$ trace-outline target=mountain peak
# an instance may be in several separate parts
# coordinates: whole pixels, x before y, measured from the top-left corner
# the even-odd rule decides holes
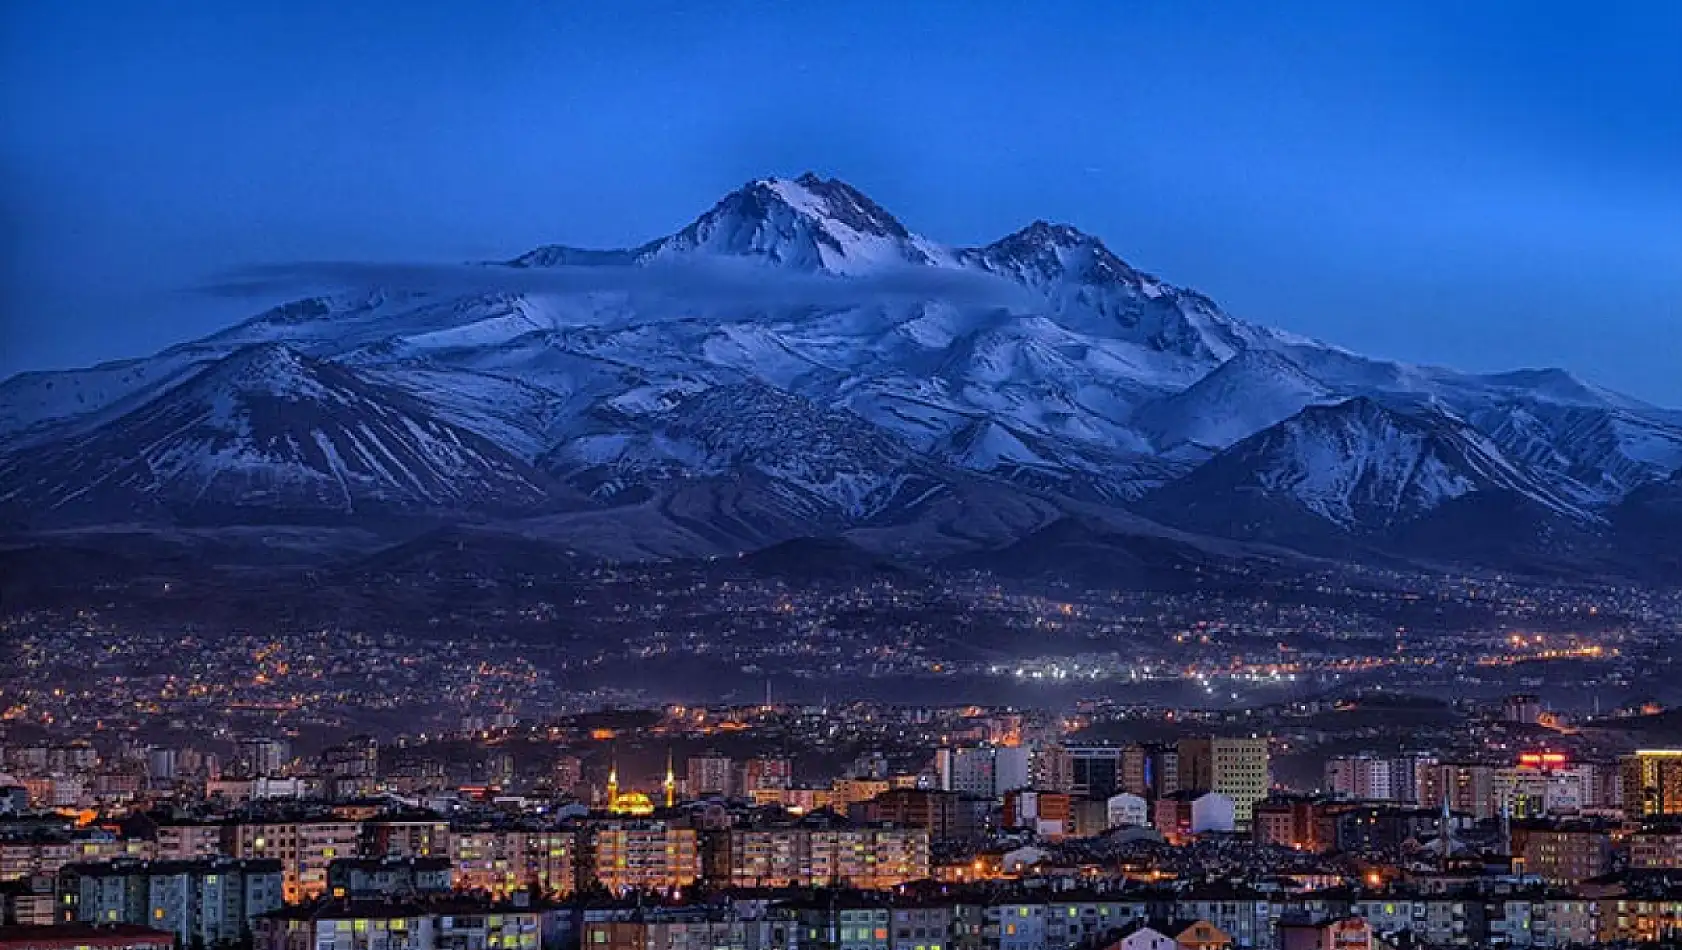
[[[781,266],[845,275],[862,273],[885,266],[935,263],[941,252],[937,246],[909,232],[896,218],[853,186],[807,172],[794,179],[776,177],[756,179],[725,196],[715,206],[678,233],[647,246],[638,254],[641,260],[663,259],[700,253],[759,258]]]
[[[904,239],[910,237],[910,232],[892,215],[855,187],[838,179],[825,179],[808,170],[795,179],[769,178],[757,180],[746,187],[766,189],[779,201],[800,215],[813,219],[839,222],[861,233]]]
[[[1016,241],[1069,247],[1085,245],[1094,245],[1103,246],[1101,240],[1080,230],[1070,224],[1037,219],[1031,223],[1003,240],[1008,241]]]
[[[1012,270],[1026,269],[1051,278],[1073,277],[1088,283],[1108,283],[1117,281],[1139,283],[1147,278],[1119,258],[1097,237],[1086,233],[1071,225],[1039,219],[975,252],[993,267],[1003,266]]]
[[[300,383],[316,378],[319,364],[285,343],[277,342],[263,342],[241,348],[211,365],[204,373],[240,390],[264,389],[275,392],[298,393]]]

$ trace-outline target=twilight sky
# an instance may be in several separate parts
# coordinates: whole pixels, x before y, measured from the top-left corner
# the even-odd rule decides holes
[[[249,316],[255,305],[190,291],[232,267],[297,260],[448,261],[512,256],[542,242],[619,246],[671,232],[748,178],[813,170],[851,181],[919,232],[950,243],[985,243],[1036,218],[1066,221],[1099,235],[1130,263],[1210,294],[1234,314],[1382,356],[1488,370],[1552,364],[1656,402],[1682,407],[1682,4],[1671,2],[1352,3],[1014,2],[823,3],[486,0],[479,2],[134,2],[7,0],[0,16],[0,375],[143,354]]]

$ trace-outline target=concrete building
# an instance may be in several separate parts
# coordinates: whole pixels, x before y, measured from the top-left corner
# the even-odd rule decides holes
[[[1549,823],[1516,823],[1512,829],[1512,852],[1516,862],[1522,862],[1523,873],[1536,875],[1549,884],[1570,885],[1607,873],[1612,867],[1613,848],[1610,833],[1606,828],[1586,823],[1553,822]]]
[[[728,797],[734,793],[733,763],[730,758],[718,753],[710,752],[703,755],[690,757],[685,763],[686,779],[686,794],[693,799],[717,796]]]
[[[632,890],[668,890],[689,885],[700,878],[702,869],[697,834],[694,829],[657,819],[602,819],[589,822],[584,829],[581,865],[594,882],[617,894]]]
[[[1125,827],[1149,827],[1148,804],[1146,799],[1139,795],[1127,792],[1120,792],[1107,799],[1107,810],[1108,828]]]
[[[283,867],[277,859],[210,859],[204,860],[66,865],[57,876],[61,911],[75,922],[99,925],[125,924],[142,925],[176,934],[182,946],[207,945],[241,941],[254,918],[283,906]]]
[[[1183,841],[1196,835],[1212,832],[1233,832],[1236,827],[1236,805],[1231,799],[1220,793],[1195,790],[1182,790],[1156,801],[1155,828],[1169,841]]]
[[[1682,815],[1682,750],[1668,749],[1640,750],[1620,760],[1622,806],[1626,816],[1633,819]]]
[[[1250,828],[1253,805],[1267,797],[1271,786],[1268,740],[1264,738],[1238,738],[1207,737],[1183,739],[1178,743],[1178,787],[1182,790],[1209,790],[1223,795],[1234,803],[1237,828]]]

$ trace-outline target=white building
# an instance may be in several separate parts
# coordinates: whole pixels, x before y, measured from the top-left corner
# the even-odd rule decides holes
[[[1111,796],[1107,801],[1107,824],[1109,828],[1128,827],[1140,827],[1148,825],[1148,804],[1144,798],[1138,795],[1124,792]]]

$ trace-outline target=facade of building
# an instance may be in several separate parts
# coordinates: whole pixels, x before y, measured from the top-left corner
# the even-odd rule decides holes
[[[1169,841],[1183,841],[1200,834],[1215,832],[1231,832],[1235,830],[1236,807],[1232,800],[1219,793],[1193,790],[1182,790],[1156,801],[1155,828]]]
[[[452,830],[449,841],[449,862],[455,886],[462,890],[487,893],[498,897],[531,888],[544,895],[563,896],[576,890],[576,867],[579,855],[578,835],[567,829],[471,828]]]
[[[1561,823],[1518,823],[1512,827],[1512,851],[1515,859],[1521,860],[1524,873],[1536,875],[1550,884],[1569,885],[1604,874],[1611,869],[1613,853],[1611,835],[1606,829],[1591,824]]]
[[[1179,742],[1177,752],[1178,786],[1180,790],[1209,790],[1225,796],[1234,804],[1236,826],[1241,829],[1249,829],[1253,804],[1267,797],[1271,785],[1268,740],[1264,738],[1205,737],[1184,739]]]
[[[1622,806],[1627,817],[1634,819],[1682,815],[1682,750],[1652,749],[1638,751],[1620,760]]]
[[[193,861],[128,862],[68,865],[59,872],[57,887],[61,914],[73,922],[104,926],[126,923],[174,933],[183,946],[209,946],[242,940],[254,918],[283,906],[284,876],[281,861],[270,859],[204,859]]]
[[[669,890],[693,884],[701,875],[702,868],[697,833],[694,829],[657,819],[607,819],[590,821],[584,832],[584,856],[582,864],[593,881],[613,893],[632,891]]]
[[[716,796],[729,797],[734,791],[732,759],[714,752],[703,755],[689,757],[685,764],[686,778],[686,793],[691,798],[704,798]]]
[[[296,903],[322,896],[327,891],[327,869],[332,860],[359,855],[361,825],[354,821],[315,820],[309,821],[261,823],[241,823],[225,826],[223,845],[225,853],[235,858],[256,859],[272,858],[281,861],[284,873],[285,896],[288,903]]]

